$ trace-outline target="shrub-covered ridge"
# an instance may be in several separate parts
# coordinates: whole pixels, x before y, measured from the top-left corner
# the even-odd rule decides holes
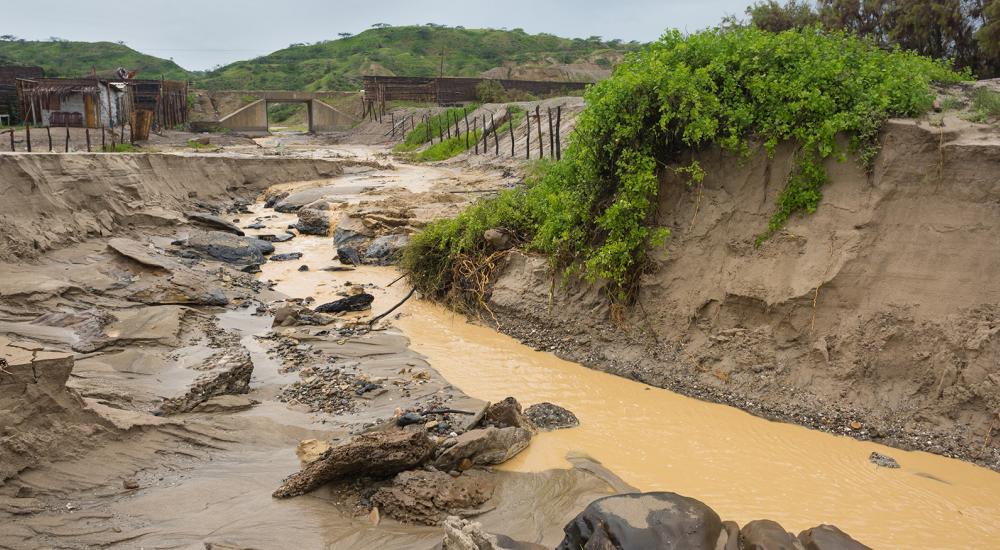
[[[404,255],[404,267],[419,290],[438,296],[468,289],[461,267],[487,255],[482,232],[497,226],[513,231],[529,248],[548,254],[557,266],[610,282],[615,300],[629,299],[651,246],[663,241],[670,231],[654,225],[654,210],[663,170],[685,173],[693,184],[705,177],[702,168],[685,153],[714,144],[733,154],[750,155],[752,140],[760,140],[770,154],[781,140],[797,142],[796,165],[761,240],[777,230],[796,212],[814,212],[822,197],[821,188],[827,177],[821,161],[833,155],[843,159],[849,151],[868,166],[877,154],[877,136],[885,119],[894,116],[918,116],[933,104],[932,81],[954,81],[964,78],[944,64],[901,50],[887,51],[854,36],[809,29],[773,33],[752,29],[709,30],[688,36],[672,30],[646,49],[629,56],[610,79],[591,87],[563,161],[542,165],[527,185],[474,205],[455,219],[434,223],[414,239]],[[837,134],[851,136],[850,151],[838,150]]]

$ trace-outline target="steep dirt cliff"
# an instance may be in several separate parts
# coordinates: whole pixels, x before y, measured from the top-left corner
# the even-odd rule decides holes
[[[506,331],[584,364],[712,400],[724,401],[762,415],[809,424],[823,429],[967,458],[997,467],[1000,451],[994,442],[1000,407],[1000,281],[995,276],[1000,266],[1000,138],[995,129],[951,119],[938,128],[914,121],[890,121],[883,136],[884,147],[869,175],[853,161],[827,163],[830,177],[817,213],[793,219],[782,232],[755,248],[755,236],[764,230],[792,165],[795,147],[785,143],[770,158],[762,151],[745,160],[709,150],[695,155],[709,174],[701,187],[689,187],[668,171],[662,183],[657,217],[673,234],[643,277],[637,301],[616,324],[600,285],[554,281],[544,259],[513,252],[493,291],[490,304]]]

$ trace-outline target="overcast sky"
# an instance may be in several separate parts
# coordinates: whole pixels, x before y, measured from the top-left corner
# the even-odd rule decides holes
[[[160,57],[173,59],[186,69],[197,70],[263,55],[294,43],[336,39],[339,32],[359,33],[377,22],[398,25],[434,23],[472,28],[521,28],[530,33],[546,32],[567,37],[601,36],[607,39],[653,41],[667,28],[695,31],[718,23],[726,14],[741,14],[750,0],[467,0],[463,1],[421,0],[134,0],[123,2],[89,2],[78,0],[49,0],[41,4],[12,0],[3,9],[0,34],[13,34],[24,39],[47,39],[54,36],[70,40],[95,41],[123,41],[134,49]]]

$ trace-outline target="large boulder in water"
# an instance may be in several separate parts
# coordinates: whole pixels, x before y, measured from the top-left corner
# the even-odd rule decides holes
[[[192,236],[187,242],[188,247],[206,256],[216,260],[237,265],[259,265],[265,263],[266,259],[257,243],[258,239],[243,237],[219,231],[211,231]]]
[[[523,413],[537,428],[544,430],[551,430],[574,427],[579,425],[579,421],[574,413],[562,407],[546,402],[530,405]]]
[[[851,537],[835,526],[823,524],[803,531],[798,536],[798,540],[806,550],[871,550],[871,548],[859,542]]]
[[[754,520],[743,526],[740,532],[744,550],[802,550],[802,546],[796,537],[787,531],[777,522],[770,520]]]
[[[623,494],[606,497],[594,501],[572,521],[564,527],[565,536],[557,550],[577,550],[583,548],[597,548],[613,550],[645,549],[680,550],[714,550],[727,547],[728,535],[718,514],[702,502],[670,492],[652,492]]]

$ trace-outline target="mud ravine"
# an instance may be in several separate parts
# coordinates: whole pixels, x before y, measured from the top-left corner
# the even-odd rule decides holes
[[[439,408],[473,411],[513,395],[524,405],[552,402],[576,413],[580,426],[536,434],[525,450],[495,470],[496,488],[488,504],[468,513],[487,531],[552,548],[563,539],[563,527],[596,498],[632,489],[673,491],[702,501],[739,524],[768,517],[794,532],[822,523],[833,524],[873,548],[981,548],[1000,538],[1000,473],[971,463],[776,422],[566,361],[417,297],[371,327],[367,320],[400,302],[410,291],[393,266],[349,265],[339,259],[334,240],[365,232],[365,238],[414,230],[520,178],[505,168],[453,164],[412,166],[392,160],[380,148],[310,144],[284,151],[282,158],[263,158],[275,144],[265,140],[263,151],[185,159],[177,155],[0,157],[0,169],[16,166],[20,178],[9,193],[25,199],[24,217],[5,209],[0,271],[0,356],[6,360],[0,386],[0,548],[434,548],[441,544],[441,527],[407,524],[373,511],[366,479],[330,485],[294,499],[274,499],[271,493],[302,465],[296,450],[304,440],[337,443],[397,419],[402,410]],[[369,311],[315,317],[316,306],[364,292],[375,296]],[[224,247],[227,254],[268,255],[259,273],[215,256]],[[265,241],[243,248],[226,244],[235,230]],[[868,460],[873,451],[896,459],[900,469],[879,467]],[[315,236],[300,231],[309,223],[329,224]],[[547,291],[535,285],[523,294],[532,301]],[[517,264],[502,289],[510,300]],[[47,169],[62,174],[39,188]],[[128,181],[118,189],[102,187],[117,177]]]

